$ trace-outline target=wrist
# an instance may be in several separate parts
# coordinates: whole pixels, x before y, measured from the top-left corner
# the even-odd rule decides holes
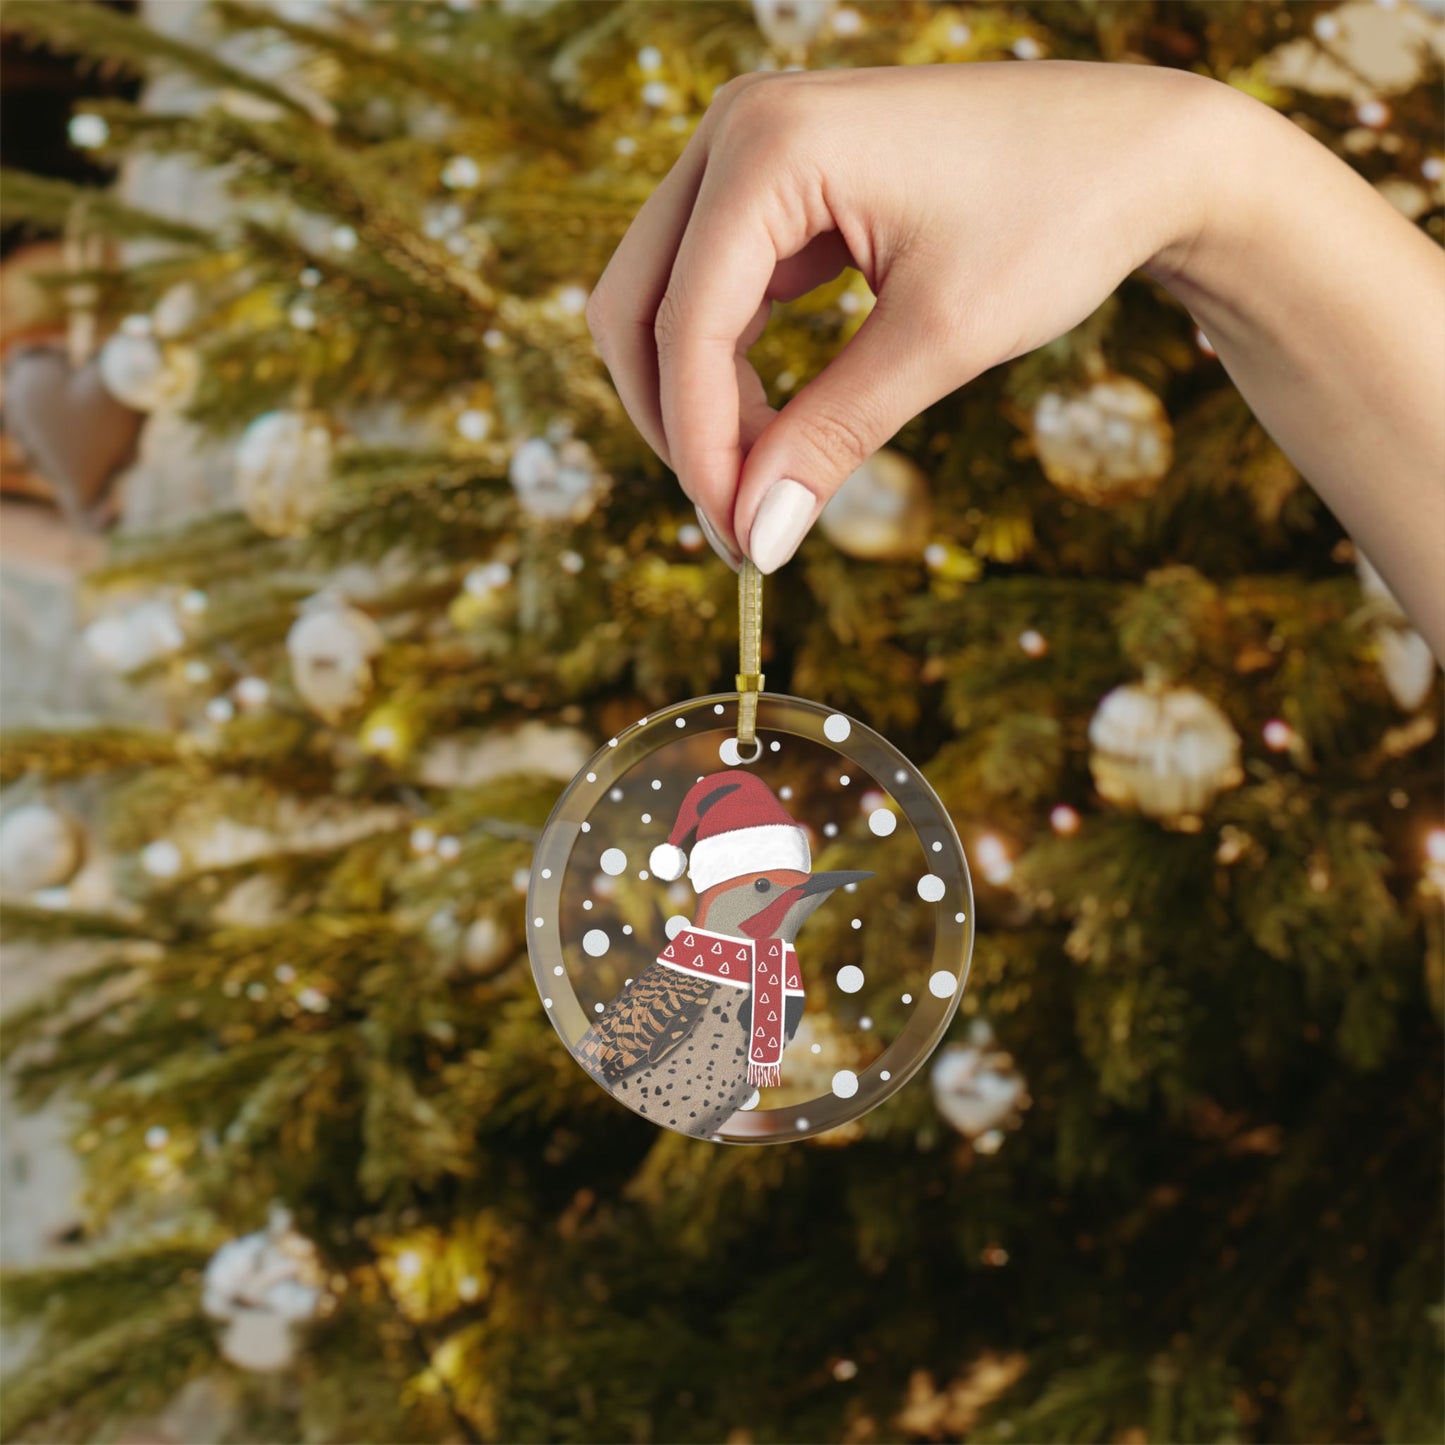
[[[1259,186],[1260,175],[1271,171],[1275,125],[1284,123],[1263,105],[1225,83],[1186,72],[1172,72],[1179,87],[1175,109],[1176,125],[1169,127],[1171,151],[1168,168],[1179,184],[1167,193],[1167,212],[1155,250],[1140,269],[1192,306],[1195,298],[1202,301],[1213,289],[1223,258],[1235,249],[1270,185]]]

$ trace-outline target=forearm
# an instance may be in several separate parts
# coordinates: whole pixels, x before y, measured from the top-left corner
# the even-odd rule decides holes
[[[1254,413],[1373,561],[1438,657],[1445,656],[1445,255],[1354,172],[1285,119],[1243,96],[1220,90],[1203,169],[1205,193],[1197,224],[1144,268],[1188,307]]]

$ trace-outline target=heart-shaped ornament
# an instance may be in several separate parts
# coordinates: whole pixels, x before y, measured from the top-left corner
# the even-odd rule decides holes
[[[59,504],[73,525],[93,522],[93,511],[124,464],[131,458],[144,417],[115,399],[105,387],[94,359],[75,367],[61,348],[46,346],[17,350],[6,359],[4,373],[5,427],[54,491]]]

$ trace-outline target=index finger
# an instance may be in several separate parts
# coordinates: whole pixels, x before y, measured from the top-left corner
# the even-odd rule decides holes
[[[686,490],[726,536],[733,534],[732,517],[744,450],[737,358],[739,344],[765,310],[778,262],[802,249],[809,236],[778,234],[769,188],[754,169],[741,183],[725,167],[709,160],[655,320],[662,422],[672,462]]]

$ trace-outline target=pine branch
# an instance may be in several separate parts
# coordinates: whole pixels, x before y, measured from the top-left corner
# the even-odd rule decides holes
[[[212,8],[223,25],[242,30],[271,29],[316,52],[335,57],[361,92],[378,83],[398,84],[451,107],[461,116],[485,116],[497,128],[488,150],[543,146],[553,148],[573,143],[551,92],[519,65],[481,65],[456,58],[448,51],[437,52],[393,43],[381,48],[370,34],[353,34],[341,26],[319,27],[305,24],[269,7],[238,0],[218,0]]]
[[[178,755],[178,740],[170,736],[137,728],[101,726],[63,731],[22,730],[10,732],[0,739],[0,781],[8,782],[33,773],[55,780],[72,779],[119,770],[150,767],[173,762]]]
[[[222,61],[205,48],[189,45],[109,6],[87,3],[56,3],[52,0],[9,0],[5,7],[5,26],[32,41],[63,53],[81,55],[110,68],[142,74],[156,67],[183,70],[209,86],[247,91],[301,117],[307,112],[287,91]]]
[[[88,226],[120,239],[155,239],[186,247],[210,247],[214,239],[205,229],[124,204],[109,192],[7,168],[0,170],[0,188],[8,224],[22,220],[49,230],[61,231],[73,218],[77,207],[83,207]]]
[[[144,1414],[165,1404],[184,1382],[216,1359],[209,1328],[202,1315],[198,1285],[193,1275],[134,1303],[134,1308],[108,1326],[85,1333],[68,1345],[43,1351],[20,1373],[8,1380],[0,1404],[4,1436],[12,1440],[21,1432],[42,1424],[63,1438],[92,1439],[101,1422]]]

